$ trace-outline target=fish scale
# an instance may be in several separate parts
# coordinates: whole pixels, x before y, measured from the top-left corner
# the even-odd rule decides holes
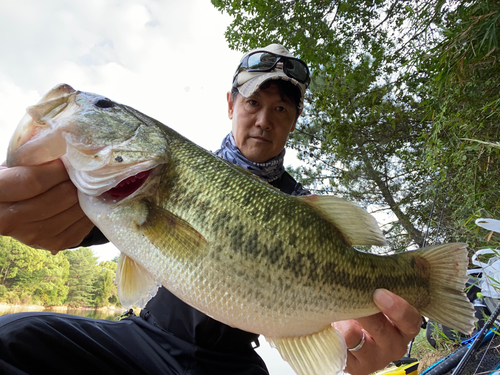
[[[295,247],[285,248],[280,265],[290,283],[289,292],[284,294],[283,301],[293,301],[293,307],[285,305],[281,310],[276,304],[276,290],[270,289],[268,285],[257,285],[254,290],[246,288],[248,295],[254,296],[256,290],[270,290],[265,300],[265,294],[260,294],[261,299],[241,297],[251,302],[264,305],[272,303],[277,309],[277,315],[286,314],[290,309],[298,316],[297,306],[317,305],[311,298],[304,302],[299,296],[311,296],[306,284],[313,278],[307,278],[303,283],[292,283],[291,280],[302,279],[310,267],[306,255],[296,249],[316,248],[311,255],[320,259],[318,263],[324,265],[326,269],[322,273],[326,280],[320,280],[319,284],[327,284],[336,288],[334,293],[324,288],[323,295],[315,296],[320,300],[329,302],[323,305],[327,311],[345,312],[339,307],[348,307],[352,316],[352,305],[338,296],[349,296],[352,284],[358,283],[358,289],[368,291],[360,300],[365,304],[369,304],[373,313],[376,311],[371,298],[374,288],[370,283],[359,283],[360,277],[366,274],[366,268],[351,267],[359,258],[361,264],[364,259],[390,275],[373,276],[380,287],[390,287],[396,284],[394,280],[403,285],[407,283],[406,268],[402,257],[398,257],[399,262],[394,258],[391,269],[388,264],[391,257],[382,259],[358,252],[331,252],[331,248],[320,245],[335,243],[340,250],[347,246],[335,236],[331,224],[315,212],[308,214],[313,209],[287,204],[286,200],[297,201],[292,197],[287,196],[264,184],[255,184],[255,180],[235,168],[217,168],[218,164],[226,167],[226,163],[212,156],[201,158],[203,151],[186,141],[187,145],[176,142],[171,145],[172,157],[178,173],[178,179],[185,182],[185,186],[192,186],[193,190],[182,188],[182,194],[176,192],[174,187],[172,194],[179,197],[175,202],[167,202],[164,208],[181,217],[185,217],[196,230],[207,236],[207,240],[211,243],[210,234],[217,237],[221,243],[220,233],[212,232],[213,223],[199,218],[205,218],[206,210],[200,208],[201,202],[209,196],[214,201],[213,210],[227,213],[228,223],[235,223],[235,228],[226,228],[229,233],[228,244],[221,247],[226,250],[240,252],[247,256],[237,262],[244,264],[243,259],[250,258],[251,265],[255,265],[256,253],[261,253],[276,243],[276,235],[285,231],[294,231],[298,226],[302,231],[302,235]],[[205,189],[205,195],[197,193],[198,187],[204,181],[214,181],[212,189]],[[265,195],[265,193],[276,195],[276,199],[269,198],[264,202],[251,201],[256,197]],[[275,219],[261,223],[261,218],[274,211],[278,212],[282,211],[280,215],[272,215]],[[270,256],[262,253],[260,260],[264,269],[270,269],[266,264]],[[223,205],[216,205],[218,195],[227,195]],[[312,317],[299,315],[301,320],[312,320]],[[232,290],[230,285],[213,289]],[[237,324],[243,317],[238,316],[231,324]],[[259,233],[248,223],[253,223],[260,229]],[[339,257],[339,253],[350,254],[348,258]],[[193,197],[194,201],[187,205],[183,203]],[[263,275],[253,275],[252,279],[261,279]],[[219,256],[219,263],[227,265],[231,261],[221,261]],[[175,139],[176,135],[169,132],[169,139]],[[244,231],[237,229],[245,222]],[[263,227],[272,235],[266,236]],[[343,271],[350,264],[348,274]],[[250,330],[256,330],[256,327],[245,327]],[[289,218],[298,217],[295,222]],[[318,273],[308,272],[316,277]],[[248,280],[244,279],[242,284],[246,284]],[[227,277],[228,281],[236,278]],[[415,280],[414,274],[409,278]],[[344,287],[340,293],[339,286]],[[228,271],[220,270],[227,275]],[[379,265],[374,260],[380,260]],[[245,265],[243,271],[249,268]]]
[[[331,322],[365,316],[378,312],[371,297],[377,288],[385,288],[403,297],[423,314],[447,326],[466,332],[473,330],[475,320],[472,306],[463,292],[468,262],[466,244],[446,244],[390,256],[382,256],[358,251],[353,246],[385,245],[385,240],[373,217],[356,205],[331,196],[293,197],[282,193],[251,174],[213,155],[159,122],[131,108],[114,102],[100,95],[76,91],[67,85],[58,85],[30,108],[13,135],[7,160],[8,166],[41,164],[57,158],[62,159],[73,182],[79,191],[79,202],[85,213],[121,252],[116,280],[121,304],[144,304],[161,284],[185,302],[215,319],[234,327],[264,335],[298,374],[337,374],[344,369],[347,349],[342,335],[331,326]],[[121,185],[134,180],[134,190],[120,196]]]

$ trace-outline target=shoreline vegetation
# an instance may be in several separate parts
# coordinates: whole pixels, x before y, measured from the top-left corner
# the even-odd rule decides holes
[[[110,306],[120,306],[114,281],[116,274],[118,258],[108,261],[99,261],[91,249],[83,247],[69,250],[61,251],[54,255],[47,251],[31,248],[17,241],[10,237],[0,236],[0,305],[19,306],[27,306],[28,311],[39,311],[47,309],[58,310],[77,308],[106,308]]]
[[[11,310],[34,311],[42,311],[46,309],[55,310],[65,311],[70,310],[83,310],[108,311],[113,311],[120,312],[125,309],[120,306],[95,307],[89,306],[81,306],[77,307],[65,305],[46,306],[40,305],[11,304],[5,303],[0,303],[0,311]]]

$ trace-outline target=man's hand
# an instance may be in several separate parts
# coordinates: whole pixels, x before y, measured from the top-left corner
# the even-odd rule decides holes
[[[384,289],[377,289],[373,296],[375,304],[382,312],[371,316],[347,321],[336,322],[332,325],[343,334],[348,348],[355,348],[359,343],[365,333],[365,342],[359,351],[348,351],[347,365],[345,371],[354,375],[363,375],[372,373],[385,367],[392,361],[402,358],[406,353],[409,342],[419,333],[422,322],[421,314],[403,299]]]
[[[76,188],[69,179],[68,175],[61,161],[57,160],[40,166],[24,166],[9,168],[0,165],[0,235],[10,236],[32,247],[50,250],[54,254],[61,250],[78,245],[94,226],[81,209],[78,201]]]

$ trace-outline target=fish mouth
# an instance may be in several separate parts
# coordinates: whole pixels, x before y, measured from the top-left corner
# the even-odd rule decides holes
[[[121,181],[119,184],[107,191],[102,194],[103,197],[109,197],[115,201],[121,200],[131,195],[137,191],[140,187],[144,185],[152,170],[152,169],[140,172]]]

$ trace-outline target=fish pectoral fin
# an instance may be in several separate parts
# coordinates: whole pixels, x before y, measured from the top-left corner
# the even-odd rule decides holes
[[[269,343],[277,349],[284,360],[288,362],[295,372],[299,375],[328,374],[337,374],[343,371],[345,367],[347,358],[347,347],[344,339],[340,332],[333,327],[330,326],[324,330],[307,336],[288,338],[266,338]]]
[[[135,305],[142,308],[156,293],[158,289],[158,285],[149,274],[145,268],[131,258],[122,253],[121,252],[116,274],[117,293],[121,303],[125,308],[129,308]]]
[[[298,197],[324,214],[343,235],[348,245],[352,246],[356,245],[360,246],[365,245],[369,246],[373,245],[380,246],[386,246],[387,242],[374,217],[367,212],[361,207],[355,204],[333,196],[324,196],[312,195]]]
[[[203,235],[201,234],[186,221],[172,213],[148,201],[145,202],[148,212],[148,214],[144,223],[139,227],[142,231],[155,247],[171,254],[176,257],[192,259],[205,254],[207,246],[207,242]]]

